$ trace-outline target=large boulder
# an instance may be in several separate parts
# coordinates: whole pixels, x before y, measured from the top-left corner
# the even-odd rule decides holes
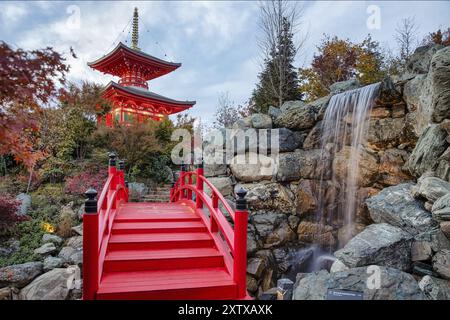
[[[373,276],[373,271],[369,273],[369,269],[365,267],[353,268],[348,270],[330,273],[324,270],[319,272],[311,273],[299,278],[294,287],[293,300],[325,300],[327,297],[327,292],[332,289],[362,292],[364,300],[424,300],[425,298],[419,287],[417,282],[412,275],[393,268],[388,268],[381,266],[372,266],[373,270],[379,271],[380,288],[371,288],[368,284]]]
[[[43,267],[45,272],[47,272],[53,269],[58,268],[62,266],[64,262],[63,259],[56,257],[49,256],[45,258]]]
[[[43,272],[43,264],[40,262],[28,262],[23,264],[13,265],[0,268],[0,287],[11,286],[21,288],[25,286],[29,283],[35,278]]]
[[[271,180],[276,172],[276,164],[273,158],[260,154],[249,152],[250,153],[236,155],[231,161],[230,166],[231,171],[234,176],[238,181],[247,182],[253,182],[265,180]]]
[[[411,263],[411,252],[412,236],[408,233],[399,228],[393,226],[386,223],[371,224],[363,231],[350,240],[343,248],[335,252],[334,256],[350,267],[356,267],[374,264],[395,268],[406,271],[410,269]]]
[[[332,94],[337,94],[346,91],[359,88],[360,87],[360,83],[359,82],[356,78],[354,78],[347,80],[334,83],[329,87],[331,95]]]
[[[34,250],[34,254],[45,257],[55,252],[56,250],[56,246],[52,243],[49,242],[44,244],[40,247]]]
[[[63,239],[60,237],[54,234],[52,234],[46,233],[48,234],[44,234],[42,238],[41,243],[45,244],[46,243],[52,243],[56,245],[58,245],[62,243]]]
[[[427,275],[420,280],[419,285],[420,288],[428,299],[433,300],[450,300],[450,281],[440,279]]]
[[[284,102],[280,108],[281,113],[282,112],[284,112],[297,108],[301,108],[305,106],[305,102],[304,102],[300,100],[295,100],[293,101],[288,101]]]
[[[301,147],[302,144],[304,139],[304,136],[298,132],[292,131],[286,128],[279,128],[278,130],[279,144],[279,152],[289,152]]]
[[[28,211],[31,207],[32,201],[32,199],[30,195],[24,193],[20,193],[20,194],[16,196],[16,200],[18,200],[20,204],[19,209],[17,213],[17,215],[22,216],[27,215]]]
[[[303,105],[284,111],[274,120],[274,124],[278,127],[285,127],[289,129],[296,130],[302,130],[312,128],[316,122],[315,117],[316,119],[315,112],[308,106]]]
[[[69,294],[71,289],[69,289],[67,284],[68,280],[71,275],[66,268],[56,268],[36,278],[31,284],[22,289],[19,295],[19,300],[65,300],[69,298]]]
[[[278,227],[281,223],[286,221],[286,215],[282,214],[270,212],[263,213],[258,213],[251,216],[251,222],[254,226],[257,232],[260,237],[265,238],[274,231],[274,229]]]
[[[311,150],[299,150],[294,152],[284,153],[280,154],[277,175],[277,181],[286,182],[298,180],[302,178],[305,179],[316,179],[321,176],[321,172],[328,175],[329,171],[329,154],[326,150],[315,149]],[[324,176],[325,180],[329,176]]]
[[[256,129],[267,129],[272,127],[272,119],[269,115],[263,114],[253,114],[251,117],[252,127]]]
[[[431,65],[428,78],[431,88],[431,97],[432,121],[439,122],[450,117],[450,47],[446,47],[436,52],[431,61]]]
[[[426,176],[419,179],[416,186],[412,189],[414,197],[420,197],[424,198],[430,202],[433,203],[438,199],[447,194],[450,194],[450,183],[436,177]]]
[[[409,183],[407,183],[389,187],[384,189],[374,196],[367,199],[366,202],[371,218],[378,223],[388,223],[394,226],[396,226],[412,234],[417,234],[435,228],[437,223],[428,211],[423,208],[423,203],[412,196],[411,191],[413,184]]]
[[[291,190],[281,184],[275,183],[260,183],[258,184],[245,184],[241,185],[248,191],[246,198],[250,209],[257,211],[257,210],[270,211],[286,213],[295,213],[294,196]]]
[[[445,152],[448,146],[448,142],[446,141],[447,133],[445,129],[440,125],[432,124],[426,128],[419,139],[407,162],[407,166],[411,174],[417,177],[419,177],[426,172],[435,170],[438,166],[441,155]],[[445,180],[449,178],[440,174],[438,176]]]
[[[430,67],[430,64],[434,54],[443,47],[440,45],[426,45],[418,47],[408,60],[406,67],[407,71],[413,74],[427,74]]]
[[[280,108],[275,107],[273,106],[269,106],[268,111],[268,115],[273,119],[277,117],[281,114],[281,112]]]

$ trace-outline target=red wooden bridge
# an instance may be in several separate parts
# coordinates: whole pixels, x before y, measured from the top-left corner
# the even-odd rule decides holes
[[[86,193],[85,213],[83,219],[84,232],[83,245],[84,250],[83,263],[83,300],[102,299],[248,299],[246,288],[246,271],[247,213],[244,189],[238,192],[236,210],[233,210],[217,189],[203,176],[203,169],[200,165],[195,172],[186,172],[183,167],[178,180],[170,190],[170,203],[128,203],[128,191],[124,178],[124,163],[120,160],[116,169],[116,156],[111,153],[109,163],[109,176],[97,201],[97,191],[89,189]],[[211,192],[204,190],[205,185]]]

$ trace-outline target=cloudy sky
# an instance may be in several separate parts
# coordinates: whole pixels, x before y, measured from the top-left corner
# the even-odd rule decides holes
[[[204,121],[211,120],[217,105],[218,94],[226,91],[236,103],[243,103],[248,99],[255,85],[259,68],[258,47],[256,41],[258,34],[258,3],[253,1],[177,1],[155,2],[151,1],[103,2],[46,2],[34,1],[15,2],[1,1],[0,6],[0,39],[14,46],[29,49],[51,46],[58,51],[67,55],[67,62],[71,65],[70,80],[76,82],[88,80],[106,84],[111,78],[88,68],[85,64],[107,53],[120,41],[130,43],[130,23],[134,5],[140,9],[140,46],[143,51],[166,60],[183,63],[181,68],[170,74],[150,82],[150,90],[169,97],[181,100],[197,100],[197,105],[189,112],[194,116],[201,116]],[[308,34],[304,49],[298,55],[296,64],[300,67],[308,65],[323,34],[335,35],[355,41],[360,41],[369,33],[384,46],[396,49],[393,33],[397,23],[403,18],[413,16],[419,26],[420,38],[427,33],[450,25],[450,2],[414,1],[392,1],[316,2],[308,1],[304,3],[303,32]],[[79,57],[75,60],[69,54],[71,46]]]

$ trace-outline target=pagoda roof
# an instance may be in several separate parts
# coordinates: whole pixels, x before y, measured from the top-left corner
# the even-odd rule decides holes
[[[104,98],[117,100],[118,98],[127,101],[133,101],[136,105],[145,107],[148,106],[155,109],[154,112],[161,112],[167,114],[171,114],[180,112],[192,107],[197,101],[180,101],[165,97],[142,88],[123,86],[112,81],[102,90]]]
[[[122,76],[123,70],[129,68],[133,65],[141,69],[146,81],[156,78],[171,72],[180,67],[182,63],[175,63],[166,61],[145,53],[139,50],[132,49],[121,42],[110,52],[97,60],[88,63],[89,66],[102,72],[116,76]]]

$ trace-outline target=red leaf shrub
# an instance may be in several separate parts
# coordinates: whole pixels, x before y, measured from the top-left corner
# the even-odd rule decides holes
[[[82,195],[85,191],[91,187],[95,189],[99,193],[100,193],[107,178],[107,170],[101,170],[95,173],[90,172],[86,172],[80,173],[66,179],[65,192],[70,194],[77,195]]]
[[[16,222],[24,220],[24,217],[21,217],[16,214],[18,210],[21,202],[12,197],[6,194],[0,194],[0,235],[2,235],[12,228]]]

